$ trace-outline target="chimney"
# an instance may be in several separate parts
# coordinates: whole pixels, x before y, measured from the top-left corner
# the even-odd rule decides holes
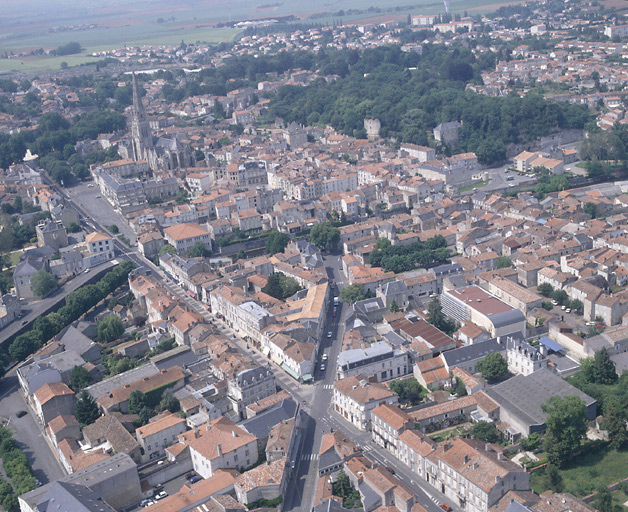
[[[448,443],[445,443],[443,447],[444,451],[445,454],[451,447],[451,443],[447,442]]]
[[[221,457],[222,455],[222,449],[221,444],[217,444],[217,448],[218,456]]]
[[[198,428],[195,426],[193,430],[194,430],[194,437],[195,439],[198,438]]]
[[[469,460],[469,456],[467,455],[465,455],[464,458],[464,464],[468,464]]]
[[[237,438],[238,437],[236,432],[234,431],[236,430],[232,430],[232,434],[234,438]]]
[[[474,470],[477,470],[478,468],[478,463],[476,462],[474,462],[472,467],[473,467]]]

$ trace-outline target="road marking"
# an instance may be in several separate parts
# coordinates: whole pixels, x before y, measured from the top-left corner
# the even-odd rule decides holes
[[[318,454],[304,454],[301,456],[301,460],[308,460],[312,461],[314,460],[318,460]]]
[[[333,389],[334,385],[332,384],[325,384],[323,387],[323,389],[329,390]]]

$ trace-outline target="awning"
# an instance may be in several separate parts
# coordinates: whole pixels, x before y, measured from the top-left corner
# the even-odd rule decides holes
[[[554,351],[555,352],[559,352],[565,349],[565,347],[564,347],[557,342],[547,337],[540,337],[539,342],[545,346],[550,350]]]
[[[261,348],[261,352],[267,357],[270,352],[270,348],[268,346],[264,346]]]
[[[294,370],[284,363],[281,366],[281,368],[293,378],[298,381],[299,380],[299,376],[298,375]]]
[[[312,381],[313,378],[311,374],[307,373],[309,374],[305,374],[302,376],[302,380],[304,383]]]

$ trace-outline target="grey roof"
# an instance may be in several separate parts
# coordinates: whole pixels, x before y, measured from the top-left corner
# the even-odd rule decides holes
[[[97,344],[73,326],[69,325],[66,329],[61,331],[57,336],[57,340],[61,343],[63,343],[66,351],[73,351],[80,355],[84,354],[94,346]]]
[[[384,303],[381,298],[377,297],[378,298],[371,298],[358,301],[354,303],[353,307],[355,311],[364,315],[368,315],[386,308]]]
[[[547,417],[546,413],[542,411],[541,407],[550,398],[554,396],[565,397],[571,395],[577,395],[584,401],[587,407],[594,405],[596,400],[582,392],[548,369],[541,369],[527,376],[518,375],[489,389],[485,390],[500,406],[529,426],[536,425],[543,425]]]
[[[488,354],[496,352],[505,351],[506,347],[504,343],[500,343],[496,337],[488,340],[481,342],[463,346],[452,350],[446,351],[441,354],[444,359],[447,366],[451,368],[452,367],[458,366],[466,362],[482,358]]]
[[[267,316],[271,316],[269,312],[258,304],[252,301],[242,303],[239,307],[254,317],[259,320]]]
[[[319,471],[341,464],[343,462],[343,458],[341,458],[335,450],[327,450],[326,452],[320,455],[319,460]]]
[[[347,364],[356,363],[366,359],[381,356],[392,356],[393,350],[389,344],[382,341],[373,343],[369,348],[352,349],[345,351],[339,353],[337,361],[340,366]]]
[[[405,343],[405,339],[395,332],[391,331],[387,333],[384,336],[392,346],[400,346],[404,344]]]
[[[267,438],[272,427],[278,424],[282,421],[294,418],[297,411],[297,404],[291,397],[283,400],[275,407],[242,422],[239,425],[251,434],[255,435],[259,439]]]
[[[459,273],[463,271],[462,266],[458,263],[453,263],[451,264],[446,264],[435,266],[430,269],[435,275],[435,276],[439,277],[444,275],[455,274]]]
[[[51,368],[55,369],[61,373],[70,371],[76,366],[81,366],[85,364],[85,360],[80,355],[73,351],[66,351],[52,355],[43,359],[40,359],[20,368],[20,371],[24,378],[29,379],[33,375],[39,372],[43,368]]]
[[[493,324],[495,328],[505,327],[511,325],[513,325],[522,321],[525,321],[525,317],[523,313],[518,309],[511,309],[511,310],[495,314],[489,314],[489,319]]]
[[[506,507],[505,512],[530,512],[531,509],[530,509],[522,504],[514,500]]]
[[[363,480],[359,485],[359,491],[361,495],[363,505],[365,510],[371,510],[375,508],[381,504],[381,499],[379,495]]]
[[[141,366],[111,377],[107,379],[89,386],[86,390],[91,394],[94,399],[121,386],[135,382],[145,377],[150,377],[160,372],[152,363],[148,363]]]
[[[404,281],[395,280],[390,282],[385,283],[382,287],[382,292],[384,296],[396,295],[397,294],[407,293],[407,287]]]
[[[175,348],[171,350],[153,357],[150,360],[153,365],[160,370],[169,368],[173,366],[177,366],[183,368],[198,361],[198,357],[189,347],[184,345]]]
[[[55,483],[62,482],[93,487],[101,483],[109,480],[115,475],[137,466],[133,460],[126,454],[115,454],[107,459],[65,476],[60,479]],[[47,494],[54,484],[54,483],[48,483],[20,496],[22,500],[33,508]],[[60,510],[71,511],[75,510],[70,508]]]
[[[112,512],[115,510],[102,500],[100,493],[94,491],[83,485],[58,481],[53,483],[42,499],[37,504],[37,512],[62,512],[66,511],[79,512]]]

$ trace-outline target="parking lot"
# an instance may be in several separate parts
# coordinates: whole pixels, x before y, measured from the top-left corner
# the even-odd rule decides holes
[[[89,180],[66,189],[67,195],[94,219],[105,227],[114,224],[119,228],[121,234],[127,237],[131,241],[135,240],[135,235],[131,229],[124,221],[120,215],[116,213],[112,207],[101,194],[99,189],[93,180]]]

